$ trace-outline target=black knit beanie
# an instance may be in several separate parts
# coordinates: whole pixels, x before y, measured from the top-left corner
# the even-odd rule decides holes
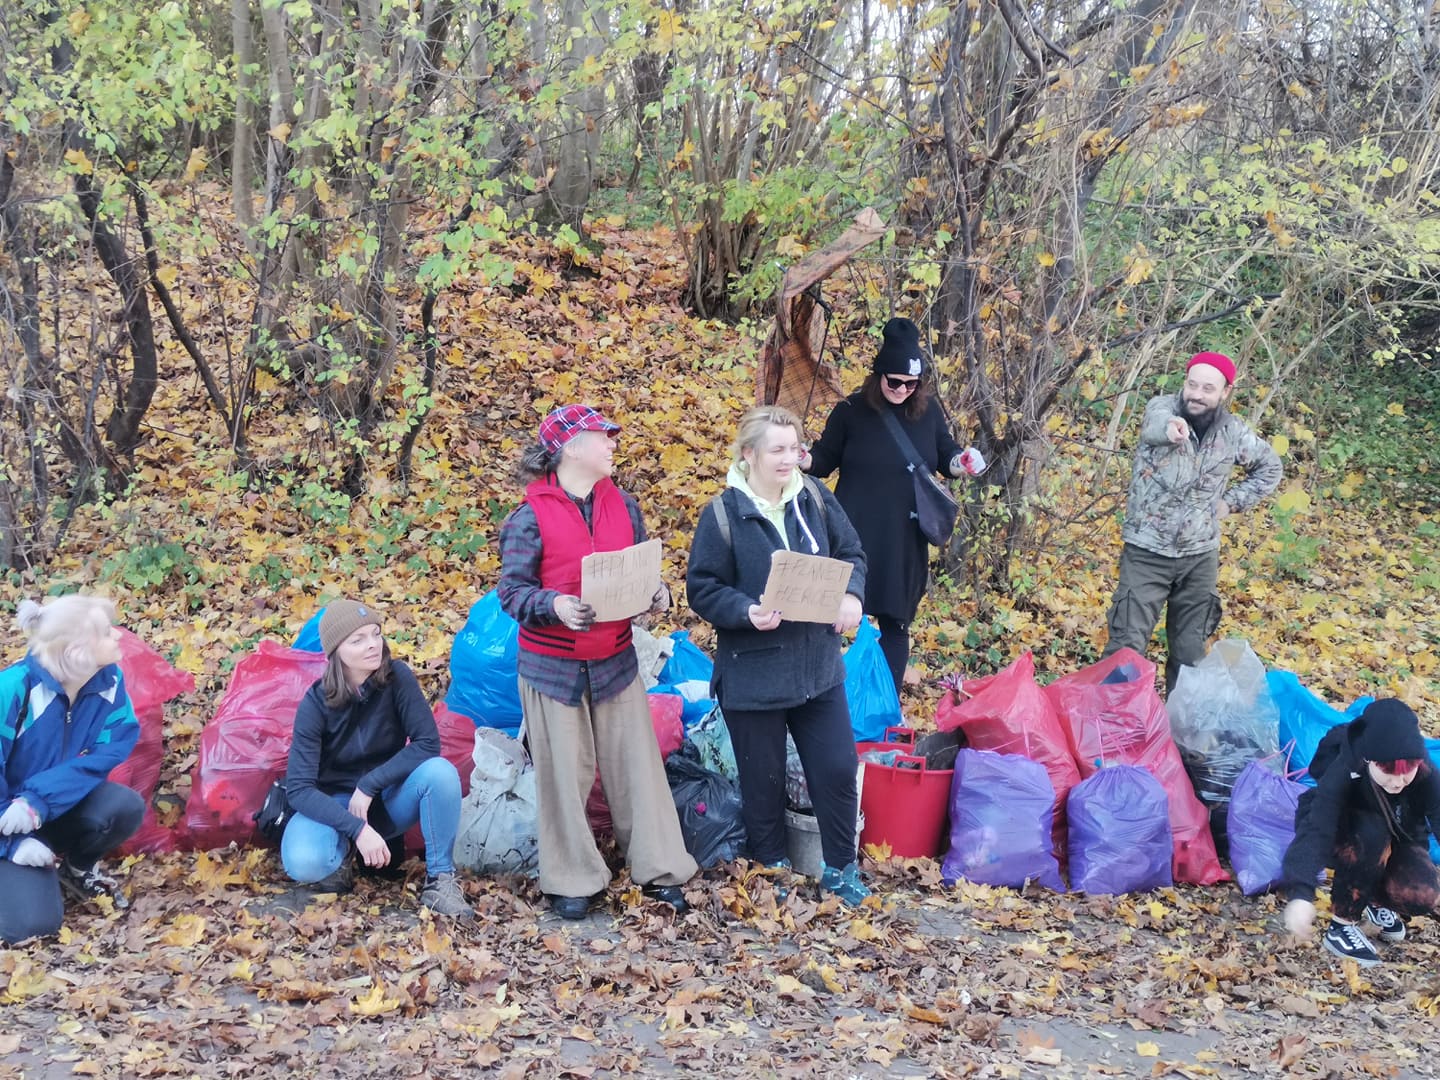
[[[1400,760],[1423,760],[1428,757],[1425,742],[1419,728],[1418,718],[1412,709],[1397,698],[1376,700],[1366,707],[1359,718],[1351,723],[1351,743],[1356,752],[1366,761],[1385,762]]]
[[[880,375],[920,376],[924,373],[927,363],[927,356],[921,344],[920,330],[916,324],[908,318],[896,317],[887,321],[883,328],[883,339],[873,364],[873,371]]]

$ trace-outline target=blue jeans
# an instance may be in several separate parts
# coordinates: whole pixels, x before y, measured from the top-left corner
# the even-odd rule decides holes
[[[380,797],[395,826],[403,832],[419,821],[425,844],[425,858],[429,875],[454,872],[453,847],[457,833],[461,798],[459,778],[455,767],[441,756],[422,761],[404,781],[381,792]],[[338,869],[351,848],[351,841],[332,827],[296,813],[287,825],[281,843],[282,866],[289,877],[301,884],[319,881]],[[348,807],[349,793],[331,796],[341,808]]]

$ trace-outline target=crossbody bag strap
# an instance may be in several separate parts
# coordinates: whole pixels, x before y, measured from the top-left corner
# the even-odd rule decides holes
[[[903,455],[907,458],[909,470],[913,473],[919,469],[922,475],[928,471],[923,467],[922,460],[912,442],[892,410],[886,408],[881,414],[889,432]]]

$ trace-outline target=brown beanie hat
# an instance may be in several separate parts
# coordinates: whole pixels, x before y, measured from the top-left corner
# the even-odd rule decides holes
[[[380,613],[374,607],[347,599],[338,599],[330,602],[325,608],[319,622],[319,636],[323,651],[328,658],[335,650],[357,630],[366,625],[381,626]]]

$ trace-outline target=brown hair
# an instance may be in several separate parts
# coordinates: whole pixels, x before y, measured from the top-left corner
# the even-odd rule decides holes
[[[321,683],[322,696],[327,707],[334,709],[342,708],[358,700],[358,696],[345,677],[345,670],[337,651],[329,655]],[[378,687],[384,687],[392,676],[391,657],[388,641],[383,641],[380,667],[366,680]]]
[[[907,419],[918,420],[926,413],[932,394],[928,373],[921,376],[919,382],[904,404],[899,407]],[[881,381],[884,376],[872,370],[867,376],[860,391],[866,403],[878,412],[893,406],[882,395]]]

